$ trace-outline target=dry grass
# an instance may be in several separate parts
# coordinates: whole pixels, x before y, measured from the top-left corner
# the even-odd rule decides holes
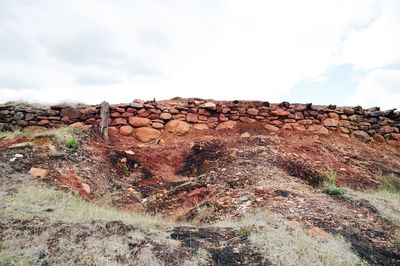
[[[64,222],[75,223],[89,222],[94,220],[113,221],[117,220],[136,225],[143,228],[161,228],[172,224],[172,222],[156,217],[138,213],[119,210],[109,206],[100,206],[77,197],[71,193],[62,192],[49,187],[29,186],[24,186],[19,188],[18,193],[13,197],[4,200],[0,205],[4,210],[0,214],[0,219],[31,219],[34,217],[42,217],[47,219],[51,222],[62,221]],[[50,209],[52,212],[45,212]]]
[[[327,240],[318,239],[311,236],[302,228],[298,228],[288,227],[285,221],[277,215],[265,212],[267,213],[247,214],[241,219],[237,221],[220,222],[215,225],[220,226],[227,226],[237,228],[240,232],[244,227],[248,233],[248,238],[253,245],[264,257],[266,262],[276,265],[363,265],[362,261],[357,255],[353,253],[350,244],[345,241],[342,237],[334,236]]]

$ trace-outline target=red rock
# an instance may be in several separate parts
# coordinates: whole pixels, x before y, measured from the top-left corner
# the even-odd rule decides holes
[[[293,124],[292,127],[294,130],[302,132],[306,131],[305,127],[303,125]]]
[[[380,134],[376,134],[373,136],[373,140],[376,142],[381,143],[385,142],[385,138],[381,135]]]
[[[267,124],[266,124],[264,125],[263,125],[265,129],[267,129],[269,131],[279,131],[279,128],[275,126]]]
[[[259,112],[259,110],[254,108],[250,108],[247,110],[247,114],[255,116],[257,116]]]
[[[164,128],[164,124],[159,122],[152,122],[152,127],[156,129],[160,129]]]
[[[160,119],[165,120],[170,120],[172,117],[173,116],[169,113],[161,113],[159,117]]]
[[[173,133],[179,135],[183,135],[187,133],[190,128],[190,126],[187,122],[178,120],[171,120],[166,124],[164,129],[168,132]]]
[[[346,134],[350,133],[349,129],[348,129],[344,127],[339,127],[339,131],[342,133]]]
[[[336,113],[330,113],[329,112],[328,117],[334,119],[339,120],[339,115]]]
[[[114,125],[126,125],[127,123],[126,119],[122,118],[116,118],[114,121]]]
[[[237,122],[235,121],[225,121],[227,122],[223,122],[217,125],[216,130],[228,129],[232,129],[236,126]]]
[[[400,141],[400,133],[391,133],[388,135],[388,139],[393,140],[395,140]]]
[[[121,114],[117,112],[114,112],[110,114],[110,116],[115,118],[120,117],[121,117]]]
[[[198,119],[198,115],[193,113],[188,113],[186,119],[187,122],[192,123],[197,123]]]
[[[329,118],[325,119],[322,123],[324,126],[329,127],[334,127],[338,126],[339,122],[338,120],[332,118]]]
[[[281,126],[283,123],[279,120],[275,120],[268,122],[272,125],[277,126]]]
[[[151,121],[151,120],[147,118],[135,117],[129,117],[129,124],[133,126],[134,127],[146,127],[150,125]]]
[[[312,125],[308,127],[307,131],[310,132],[320,134],[329,134],[329,130],[323,126],[319,125]]]
[[[69,107],[61,110],[60,115],[60,116],[64,117],[68,117],[70,119],[76,119],[80,117],[81,115],[81,114],[80,110],[75,108]]]
[[[202,105],[200,106],[203,108],[211,110],[216,110],[216,104],[212,102],[207,102]]]
[[[271,115],[282,117],[280,116],[288,116],[290,113],[288,111],[281,109],[275,109],[277,110],[273,110],[269,113],[271,113]]]
[[[119,132],[121,135],[128,136],[132,134],[133,132],[133,127],[132,127],[128,125],[124,126],[121,126],[119,130]]]
[[[295,115],[295,119],[298,120],[303,120],[304,118],[304,116],[302,112],[296,112]]]
[[[306,120],[302,120],[298,121],[298,124],[303,125],[312,125],[313,121],[308,119],[304,119]]]
[[[50,123],[49,120],[40,120],[37,124],[40,126],[44,126],[49,124]]]
[[[380,128],[379,131],[380,133],[385,134],[392,133],[394,132],[394,128],[390,126],[384,126]]]
[[[35,118],[35,114],[29,113],[28,112],[25,116],[25,120],[27,121],[31,120]]]
[[[136,129],[135,135],[138,140],[144,142],[149,142],[153,140],[155,140],[161,137],[161,132],[153,128],[147,127],[141,127]]]
[[[88,195],[90,195],[91,191],[90,187],[89,185],[85,183],[81,183],[81,187],[84,192]]]
[[[35,177],[46,177],[48,174],[48,170],[40,168],[36,168],[32,167],[29,171],[30,174]]]
[[[250,124],[255,122],[256,120],[252,118],[242,116],[239,120],[245,123],[250,123]]]
[[[82,110],[82,114],[88,115],[89,114],[96,114],[97,112],[96,108],[94,107],[90,107],[86,108]]]
[[[208,128],[209,127],[205,124],[194,124],[192,128],[196,129],[197,130],[207,130]]]
[[[108,130],[108,135],[112,136],[116,136],[118,132],[118,129],[117,128],[112,126],[113,127],[109,127]]]
[[[72,128],[85,128],[85,124],[81,122],[77,122],[72,124],[71,124],[67,127]]]
[[[371,140],[371,139],[368,133],[367,133],[364,131],[359,130],[352,132],[351,135],[356,138],[364,142],[366,142],[370,140]]]

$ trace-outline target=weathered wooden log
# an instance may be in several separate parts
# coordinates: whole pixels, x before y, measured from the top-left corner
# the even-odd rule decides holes
[[[109,103],[104,101],[101,104],[100,116],[101,118],[100,126],[99,131],[100,129],[100,134],[104,140],[108,140],[108,132],[109,114]]]

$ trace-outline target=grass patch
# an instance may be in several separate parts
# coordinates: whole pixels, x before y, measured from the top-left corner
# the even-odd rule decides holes
[[[249,213],[239,220],[235,221],[226,221],[218,222],[215,226],[229,227],[238,228],[238,234],[248,235],[248,238],[256,250],[262,254],[267,264],[278,265],[362,265],[363,261],[352,251],[350,244],[345,241],[342,237],[336,236],[326,240],[314,238],[308,234],[306,230],[301,227],[297,228],[289,227],[284,219],[276,214],[266,212],[264,213]],[[242,228],[246,228],[245,232]]]
[[[79,141],[76,139],[74,138],[72,138],[70,139],[65,142],[65,146],[70,149],[76,149],[79,145]]]
[[[333,171],[329,171],[325,177],[324,181],[322,183],[322,187],[324,192],[330,195],[343,195],[345,192],[346,191],[342,188],[337,186],[336,183],[336,172]]]
[[[138,213],[119,210],[109,206],[100,206],[79,198],[71,193],[68,193],[48,187],[30,186],[19,187],[18,192],[15,197],[6,200],[2,205],[3,210],[0,214],[0,219],[31,219],[36,216],[46,218],[53,222],[59,221],[76,223],[89,222],[95,220],[114,221],[119,220],[128,223],[137,225],[141,227],[158,228],[172,224],[169,221],[156,217]]]

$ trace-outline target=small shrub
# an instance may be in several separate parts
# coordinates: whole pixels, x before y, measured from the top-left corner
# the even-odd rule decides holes
[[[71,139],[70,139],[65,142],[65,146],[68,148],[72,149],[76,149],[79,145],[79,141],[77,139],[73,138]]]
[[[240,229],[239,232],[239,236],[244,238],[248,238],[251,234],[251,230],[250,227],[244,227]]]
[[[344,189],[337,186],[336,183],[336,172],[332,171],[329,171],[325,177],[324,182],[323,180],[322,186],[324,190],[324,192],[330,195],[343,195],[345,191],[344,190]]]

